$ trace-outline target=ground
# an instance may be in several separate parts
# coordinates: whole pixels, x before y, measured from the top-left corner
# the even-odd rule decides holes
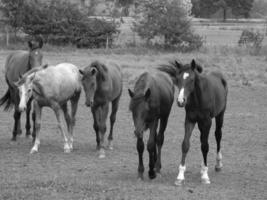
[[[267,157],[266,153],[267,145],[267,100],[266,84],[267,60],[265,56],[254,56],[232,53],[227,50],[218,51],[218,49],[209,52],[182,54],[135,54],[114,54],[110,52],[99,53],[90,51],[56,52],[44,52],[44,61],[51,64],[62,62],[71,62],[83,68],[91,61],[96,59],[117,61],[123,68],[124,76],[124,88],[114,130],[114,151],[107,151],[106,159],[99,159],[97,155],[95,137],[92,125],[93,120],[90,110],[84,104],[84,94],[82,94],[79,104],[75,132],[74,152],[67,154],[63,153],[63,143],[57,127],[54,113],[48,108],[43,111],[41,131],[41,143],[39,152],[33,155],[29,154],[32,145],[31,140],[25,138],[25,130],[15,143],[10,141],[13,123],[12,112],[0,112],[0,199],[62,199],[66,200],[77,199],[198,199],[267,199]],[[148,154],[145,150],[144,159],[146,168],[144,181],[137,181],[137,170],[138,160],[136,148],[136,139],[133,133],[134,129],[131,114],[128,109],[129,99],[127,89],[132,88],[135,78],[143,68],[147,70],[174,58],[178,58],[185,62],[193,58],[202,63],[206,71],[218,69],[224,72],[229,82],[229,95],[223,130],[222,148],[223,162],[223,168],[221,172],[215,172],[214,168],[216,153],[216,147],[214,135],[214,123],[210,135],[210,151],[208,155],[209,174],[211,181],[211,185],[202,185],[200,179],[200,166],[202,159],[199,138],[199,131],[195,128],[191,141],[191,147],[186,160],[187,168],[185,185],[180,187],[173,186],[178,172],[178,167],[181,156],[181,144],[184,133],[183,127],[184,111],[174,103],[166,132],[162,155],[162,175],[151,181],[147,176],[148,162]],[[0,77],[1,82],[0,91],[1,97],[7,88],[3,72]],[[0,65],[3,69],[5,59],[10,51],[0,51]],[[25,116],[23,116],[22,125],[24,127]]]

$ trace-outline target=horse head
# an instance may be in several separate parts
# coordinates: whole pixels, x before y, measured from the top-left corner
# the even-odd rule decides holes
[[[196,78],[198,75],[198,74],[202,72],[202,68],[200,65],[196,64],[195,60],[193,59],[191,63],[192,64],[187,64],[179,68],[176,78],[177,78],[177,86],[179,91],[178,94],[177,103],[179,107],[183,107],[186,105],[188,97],[195,89],[195,84]]]
[[[128,89],[129,95],[131,98],[130,104],[129,108],[132,113],[135,129],[134,133],[138,138],[143,136],[143,132],[148,128],[147,124],[147,120],[149,117],[150,106],[149,105],[149,100],[151,95],[151,91],[148,87],[148,89],[146,89],[145,93],[140,95],[139,94],[135,94],[132,90]]]
[[[33,82],[34,76],[35,78],[35,73],[31,73],[31,74],[24,75],[20,77],[20,79],[16,82],[14,83],[17,87],[19,91],[20,102],[19,103],[19,109],[21,112],[26,110],[27,104],[27,103],[32,96]]]
[[[94,105],[94,99],[96,91],[101,85],[102,82],[105,81],[105,71],[107,71],[107,70],[104,64],[100,63],[97,61],[95,61],[88,66],[83,69],[84,70],[79,70],[81,75],[82,75],[82,84],[85,92],[86,98],[86,103],[85,101],[86,106],[90,106],[90,107]]]
[[[31,69],[38,66],[42,65],[42,61],[43,55],[41,50],[43,45],[43,41],[40,37],[39,39],[35,40],[28,41],[29,53],[29,68]]]

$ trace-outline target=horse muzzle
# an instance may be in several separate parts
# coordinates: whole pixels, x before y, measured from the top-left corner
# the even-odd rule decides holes
[[[184,107],[185,105],[186,100],[184,98],[182,99],[178,99],[177,102],[178,107]]]
[[[24,112],[26,110],[26,106],[19,106],[19,110],[20,112]]]
[[[87,107],[92,107],[94,103],[94,101],[92,100],[88,101],[86,101],[85,104]]]

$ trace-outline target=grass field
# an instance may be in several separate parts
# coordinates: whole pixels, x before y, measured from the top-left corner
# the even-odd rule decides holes
[[[124,77],[124,88],[114,129],[114,151],[107,151],[106,159],[100,160],[97,155],[95,137],[92,125],[92,116],[90,111],[84,104],[84,94],[82,94],[79,104],[76,126],[74,130],[74,151],[69,154],[63,154],[63,143],[55,122],[56,118],[50,109],[44,109],[41,130],[41,144],[38,154],[30,155],[31,141],[25,138],[24,133],[15,144],[10,141],[13,122],[13,113],[0,112],[0,199],[62,199],[66,200],[77,199],[103,199],[107,200],[116,199],[205,199],[209,200],[234,199],[267,199],[267,193],[267,157],[266,153],[267,143],[267,114],[267,56],[252,56],[233,48],[216,47],[199,52],[183,54],[177,53],[162,53],[135,49],[131,51],[118,50],[108,51],[72,50],[44,51],[44,62],[51,64],[70,62],[82,68],[94,60],[110,60],[122,65]],[[138,158],[135,146],[136,140],[133,134],[133,123],[128,109],[129,99],[127,89],[132,87],[137,76],[144,70],[151,70],[160,64],[165,63],[176,58],[188,63],[193,58],[203,65],[205,72],[213,70],[220,70],[225,74],[229,83],[229,96],[223,131],[222,147],[223,161],[224,166],[222,171],[218,173],[214,171],[216,146],[214,136],[214,123],[210,135],[210,151],[208,156],[209,172],[212,185],[202,185],[200,181],[200,164],[202,160],[198,129],[194,130],[191,140],[191,146],[187,159],[187,168],[185,185],[181,187],[174,186],[181,154],[180,146],[184,135],[183,125],[184,117],[184,110],[179,108],[174,103],[165,136],[165,140],[162,151],[162,176],[150,181],[147,176],[148,162],[148,155],[146,150],[144,154],[145,168],[145,180],[141,182],[137,180],[137,170]],[[12,51],[0,50],[0,65],[3,72],[5,58]],[[0,93],[2,96],[7,88],[4,77],[4,73],[1,73]],[[23,125],[25,120],[23,115]]]

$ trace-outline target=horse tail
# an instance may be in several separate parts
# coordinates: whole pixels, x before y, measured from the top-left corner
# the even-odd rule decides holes
[[[0,106],[4,105],[5,107],[4,106],[4,111],[8,111],[9,110],[13,107],[13,103],[11,99],[11,96],[10,89],[8,89],[5,94],[0,100]]]

